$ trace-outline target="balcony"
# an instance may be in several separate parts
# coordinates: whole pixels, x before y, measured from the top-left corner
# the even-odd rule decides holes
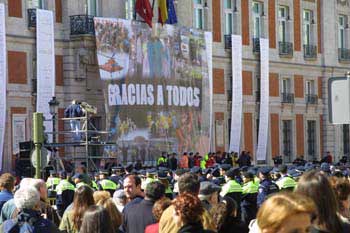
[[[256,99],[255,99],[257,103],[260,103],[260,97],[261,99],[260,91],[255,91],[255,95]]]
[[[94,22],[93,20],[94,16],[86,15],[73,15],[75,16],[70,16],[70,28],[71,30],[70,35],[94,35],[95,31],[94,30]]]
[[[227,101],[230,101],[228,102],[232,101],[232,90],[228,90],[227,93]]]
[[[303,45],[304,51],[304,58],[306,59],[310,59],[312,60],[317,58],[317,47],[315,45],[305,44],[307,45]]]
[[[230,35],[224,35],[225,50],[226,49],[231,49],[232,47],[232,36]]]
[[[314,94],[307,94],[306,97],[306,104],[317,104],[318,100],[318,96]]]
[[[344,61],[349,62],[350,60],[350,49],[343,48],[339,48],[338,51],[338,55],[339,61]]]
[[[260,53],[260,38],[253,38],[253,53]]]
[[[30,9],[27,9],[28,19],[28,27],[29,29],[33,29],[36,28],[36,9],[34,8]]]
[[[281,93],[281,102],[284,103],[294,103],[294,94],[292,93]]]
[[[293,43],[289,42],[281,42],[280,40],[279,45],[279,55],[285,57],[292,57],[293,55]]]

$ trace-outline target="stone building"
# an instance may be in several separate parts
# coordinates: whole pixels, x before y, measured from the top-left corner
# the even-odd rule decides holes
[[[260,62],[258,37],[269,38],[270,73],[269,77],[270,95],[268,158],[278,155],[283,155],[286,162],[292,161],[297,155],[303,155],[307,159],[319,158],[329,151],[338,157],[350,151],[349,125],[331,125],[328,119],[327,94],[327,79],[333,76],[343,76],[350,64],[350,32],[349,27],[350,5],[348,0],[174,0],[180,25],[197,28],[213,32],[214,126],[213,149],[223,151],[228,150],[231,112],[231,84],[230,80],[232,71],[230,44],[231,34],[242,34],[243,48],[243,90],[244,98],[242,122],[242,150],[250,150],[254,157],[256,145],[259,120],[259,66]],[[19,151],[13,136],[13,118],[21,115],[25,120],[25,134],[21,139],[29,140],[31,136],[31,118],[36,106],[36,55],[35,8],[53,10],[55,19],[56,96],[60,103],[58,114],[62,118],[64,108],[74,99],[83,100],[98,107],[98,113],[93,122],[101,128],[104,128],[104,102],[98,72],[93,31],[93,16],[128,18],[133,18],[133,0],[0,0],[5,5],[8,72],[7,103],[7,115],[3,170],[11,170],[14,166],[14,154]],[[223,130],[216,132],[217,125],[224,125]],[[63,131],[64,123],[58,123],[57,127]],[[59,135],[58,141],[63,141],[63,135]]]

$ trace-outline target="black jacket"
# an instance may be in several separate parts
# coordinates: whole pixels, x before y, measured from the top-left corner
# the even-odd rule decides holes
[[[146,227],[147,226],[151,224],[156,223],[156,221],[152,213],[152,209],[155,202],[148,200],[145,199],[140,202],[141,203],[135,204],[126,209],[123,214],[123,229],[125,233],[139,233],[144,232],[144,231]]]
[[[203,229],[203,227],[201,223],[195,223],[193,224],[188,224],[184,226],[179,229],[178,233],[214,233],[214,231],[208,230]]]

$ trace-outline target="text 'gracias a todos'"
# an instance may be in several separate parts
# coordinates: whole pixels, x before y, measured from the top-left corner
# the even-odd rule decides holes
[[[153,105],[162,106],[166,105],[169,106],[192,107],[200,107],[200,88],[196,87],[191,87],[172,85],[164,85],[142,84],[108,84],[108,92],[109,104],[110,106],[123,105],[142,105],[155,106]]]

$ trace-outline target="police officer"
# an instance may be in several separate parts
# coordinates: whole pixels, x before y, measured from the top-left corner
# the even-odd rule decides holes
[[[118,183],[120,187],[122,187],[123,181],[123,177],[122,175],[124,168],[120,166],[116,166],[118,167],[112,167],[112,173],[109,179],[114,182],[114,183],[118,185]]]
[[[156,173],[157,173],[156,169],[152,168],[151,169],[147,169],[146,172],[146,179],[142,182],[141,187],[141,189],[145,190],[148,184],[152,182],[157,181],[156,177]]]
[[[288,175],[288,167],[285,165],[280,165],[279,168],[279,172],[280,170],[281,177],[276,183],[278,186],[280,190],[293,191],[296,186],[296,182],[295,181],[292,177]]]
[[[257,197],[257,203],[258,209],[267,198],[270,194],[278,192],[279,190],[278,186],[271,180],[270,173],[271,169],[267,167],[263,167],[259,169],[258,176],[260,180]]]
[[[240,216],[241,212],[240,206],[241,202],[242,192],[242,187],[235,179],[236,176],[239,172],[239,168],[231,168],[226,172],[225,177],[226,182],[222,187],[220,194],[221,197],[229,196],[230,197],[236,201],[238,208],[237,212],[237,216]]]
[[[242,192],[242,199],[241,203],[242,217],[242,221],[247,225],[249,224],[251,220],[256,218],[257,208],[257,200],[258,190],[259,184],[255,182],[254,177],[253,171],[247,171],[242,174],[244,185],[243,183]]]
[[[59,175],[61,179],[59,183],[56,188],[56,203],[58,214],[62,217],[65,210],[73,201],[74,198],[75,186],[68,181],[67,179],[67,175],[65,171],[61,171],[60,170]]]
[[[75,189],[77,189],[82,186],[85,185],[86,185],[90,187],[90,185],[84,182],[84,175],[79,173],[76,173],[72,178],[75,184]]]
[[[119,188],[119,185],[118,185],[112,181],[107,178],[108,176],[108,171],[106,170],[102,170],[99,172],[99,176],[100,180],[97,182],[98,190],[104,190],[110,192],[111,196],[113,196],[114,191]]]
[[[53,170],[50,170],[50,175],[47,180],[46,183],[46,184],[48,191],[48,197],[51,198],[55,198],[56,196],[56,187],[59,183],[60,182],[60,178],[57,177],[57,173]]]
[[[158,178],[161,183],[165,186],[165,196],[171,200],[173,199],[173,193],[172,188],[168,179],[167,172],[165,170],[161,170],[159,171],[158,172]]]

